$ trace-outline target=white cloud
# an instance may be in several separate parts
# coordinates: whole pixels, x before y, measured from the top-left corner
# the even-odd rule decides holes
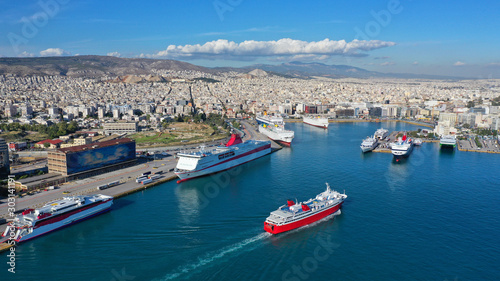
[[[460,61],[458,61],[452,65],[457,66],[461,66],[465,65],[465,63]]]
[[[367,56],[362,52],[393,46],[397,43],[377,40],[366,41],[364,40],[354,40],[350,42],[343,40],[336,41],[328,39],[310,42],[285,38],[275,41],[258,41],[250,40],[239,43],[221,39],[214,41],[207,42],[202,45],[198,44],[194,45],[169,45],[166,50],[160,51],[155,54],[142,54],[140,56],[158,58],[158,57],[171,58],[196,59],[197,58],[214,59],[218,58],[239,60],[243,57],[251,57],[253,58],[267,56],[288,56],[292,57],[306,55],[331,56],[335,55],[346,56]]]
[[[106,56],[121,57],[121,54],[118,52],[110,52],[106,54],[108,55]]]
[[[17,56],[19,57],[33,57],[36,56],[32,53],[29,53],[29,52],[24,51]]]
[[[395,63],[393,62],[384,62],[379,65],[384,66],[388,66],[395,65]]]
[[[40,52],[40,56],[61,56],[70,55],[70,53],[62,49],[58,48],[48,48],[48,49],[41,51]]]
[[[415,61],[411,64],[414,65],[418,65],[420,63],[417,61]]]

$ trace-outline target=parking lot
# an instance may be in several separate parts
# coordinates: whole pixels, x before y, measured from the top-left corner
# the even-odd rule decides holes
[[[465,140],[459,140],[458,143],[460,149],[465,150],[469,150],[481,152],[489,152],[500,153],[500,146],[497,141],[496,139],[489,139],[485,140],[481,139],[478,139],[482,147],[478,147],[474,138],[469,138]]]

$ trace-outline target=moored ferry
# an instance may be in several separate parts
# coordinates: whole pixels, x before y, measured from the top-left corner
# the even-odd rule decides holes
[[[378,145],[378,138],[376,138],[372,136],[373,137],[367,137],[367,138],[363,140],[360,147],[363,153],[371,151],[377,147]]]
[[[374,133],[374,137],[379,138],[377,139],[382,140],[384,139],[389,135],[389,131],[386,129],[381,128],[375,131],[377,132]]]
[[[445,135],[440,138],[440,147],[443,148],[455,148],[457,143],[456,137],[452,135]]]
[[[264,230],[273,234],[277,234],[291,230],[313,223],[339,211],[343,202],[347,197],[346,193],[342,194],[331,189],[327,182],[327,190],[319,194],[316,197],[304,202],[298,203],[288,200],[286,205],[281,206],[275,211],[271,212],[269,216],[264,223]]]
[[[199,151],[191,153],[177,153],[179,160],[175,169],[175,173],[180,179],[178,183],[186,180],[211,174],[226,170],[256,159],[268,154],[271,152],[271,141],[262,141],[250,140],[243,142],[241,138],[238,134],[232,134],[231,138],[225,146],[219,146],[209,152],[202,147]]]
[[[303,118],[303,122],[306,124],[322,128],[327,129],[329,124],[328,118],[324,118],[317,116],[316,117],[312,116],[304,116]]]
[[[281,116],[267,115],[267,113],[262,114],[264,115],[258,115],[256,116],[256,120],[259,125],[264,124],[271,126],[272,125],[284,125],[284,120]]]
[[[273,125],[275,126],[263,124],[258,127],[259,132],[265,135],[270,139],[279,143],[285,146],[291,146],[291,143],[294,137],[294,131],[288,130],[285,129],[284,126],[275,124],[277,125]]]
[[[403,134],[403,137],[398,138],[398,140],[394,143],[393,143],[391,147],[391,151],[395,159],[401,158],[405,158],[408,157],[411,153],[413,149],[413,143],[412,139],[407,138],[407,136]]]
[[[1,237],[8,237],[18,242],[23,242],[62,228],[100,214],[110,210],[113,203],[113,197],[105,195],[98,194],[94,195],[84,196],[84,195],[68,197],[48,203],[38,209],[27,209],[20,215],[15,217],[13,221],[9,223]]]

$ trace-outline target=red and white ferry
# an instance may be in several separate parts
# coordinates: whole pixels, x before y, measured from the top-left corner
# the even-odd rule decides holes
[[[264,223],[264,230],[272,234],[276,234],[288,231],[310,224],[337,212],[341,207],[342,204],[347,197],[346,195],[330,189],[330,187],[327,182],[327,190],[319,194],[314,198],[310,199],[306,202],[296,203],[291,200],[287,200],[287,205],[280,206],[276,211],[271,212],[269,216]]]
[[[99,194],[87,196],[81,195],[79,196],[65,197],[63,199],[47,203],[42,207],[38,209],[28,209],[9,223],[2,236],[11,238],[17,242],[23,242],[62,228],[92,217],[110,210],[113,203],[113,197]]]
[[[270,141],[261,141],[251,140],[243,142],[241,138],[238,134],[232,134],[231,138],[225,146],[219,146],[211,151],[207,151],[202,147],[199,152],[189,153],[177,153],[179,160],[175,169],[175,173],[180,179],[178,183],[186,180],[211,174],[226,170],[253,160],[268,154],[271,152],[271,145]]]

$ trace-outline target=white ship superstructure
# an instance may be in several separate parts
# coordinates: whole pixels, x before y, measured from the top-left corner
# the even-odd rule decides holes
[[[15,218],[8,226],[1,236],[5,237],[9,237],[18,242],[23,242],[59,229],[100,214],[109,210],[113,203],[113,197],[99,194],[95,195],[65,197],[62,199],[48,203],[38,209],[30,209],[26,210],[20,215]]]
[[[377,139],[382,140],[384,139],[389,135],[389,131],[386,129],[381,128],[379,129],[375,132],[374,137],[379,138]]]
[[[253,160],[268,154],[271,152],[271,145],[270,141],[262,141],[250,140],[243,143],[239,135],[233,134],[228,143],[224,146],[220,146],[210,151],[201,148],[200,151],[191,153],[178,153],[177,156],[179,160],[175,169],[175,174],[180,178],[179,182],[194,178],[203,176],[226,170]]]
[[[328,119],[329,118],[324,118],[317,116],[304,116],[303,118],[303,122],[306,124],[322,128],[327,129],[329,124]]]
[[[456,137],[452,135],[446,135],[442,137],[441,136],[440,142],[440,146],[443,147],[449,147],[453,148],[456,146],[457,142]]]
[[[395,158],[399,158],[408,157],[411,153],[413,149],[413,145],[412,140],[407,138],[405,134],[402,138],[400,137],[397,142],[393,143],[391,147],[391,151]]]
[[[362,151],[363,152],[367,152],[371,151],[377,147],[378,143],[378,139],[373,136],[369,137],[367,137],[367,138],[363,140],[360,147]]]
[[[274,125],[269,125],[263,124],[258,127],[259,132],[265,135],[270,139],[286,146],[291,146],[291,143],[294,137],[294,131],[288,130],[285,129],[284,126]]]
[[[276,116],[264,114],[262,115],[257,115],[256,120],[259,125],[263,124],[270,125],[284,125],[284,121],[282,117],[280,116]]]

